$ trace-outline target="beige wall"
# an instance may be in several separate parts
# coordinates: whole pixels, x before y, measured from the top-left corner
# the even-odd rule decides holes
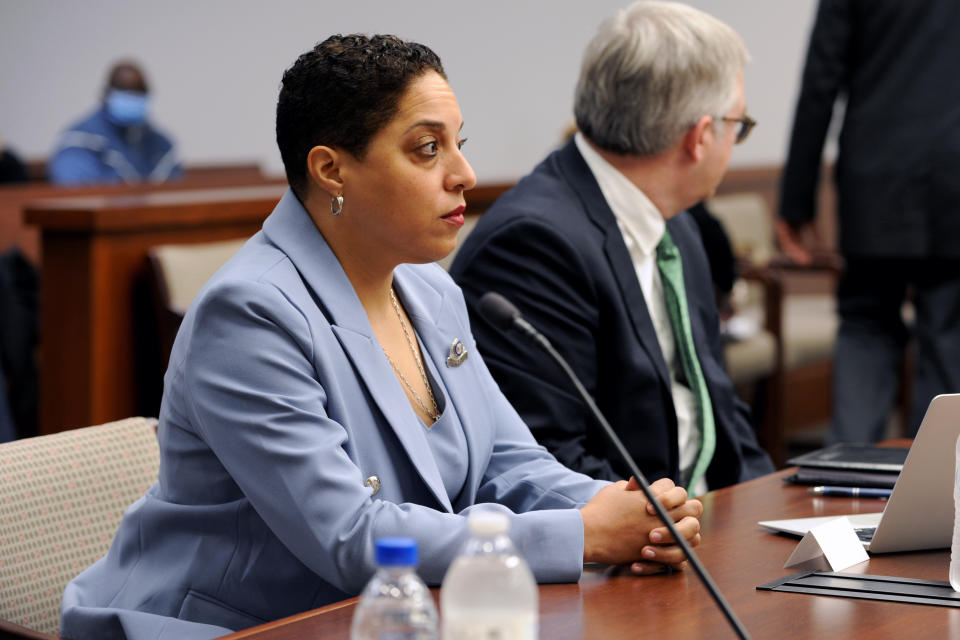
[[[46,156],[60,129],[91,108],[97,100],[107,65],[118,56],[129,55],[143,61],[155,90],[154,119],[177,138],[183,157],[190,163],[254,160],[279,173],[281,166],[273,138],[273,110],[282,70],[315,42],[334,32],[390,32],[431,45],[442,57],[461,103],[470,140],[467,152],[482,182],[515,179],[524,173],[555,144],[570,121],[570,103],[581,51],[599,22],[623,2],[611,0],[537,2],[524,0],[443,1],[295,0],[165,0],[161,2],[86,0],[79,2],[0,0],[0,136],[29,158]],[[749,142],[735,151],[734,166],[780,164],[784,157],[806,40],[815,7],[815,0],[696,0],[691,3],[727,21],[742,34],[754,58],[746,76],[749,111],[761,123]]]

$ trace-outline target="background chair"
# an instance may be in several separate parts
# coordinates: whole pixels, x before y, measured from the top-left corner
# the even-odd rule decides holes
[[[0,445],[0,616],[0,636],[4,637],[49,638],[58,634],[62,590],[71,579],[106,553],[125,510],[158,480],[159,458],[155,418],[130,418],[112,423],[19,440]]]
[[[139,412],[149,415],[158,415],[162,396],[164,375],[175,338],[183,318],[193,299],[213,274],[239,250],[248,238],[232,239],[233,240],[184,244],[158,245],[148,249],[144,267],[138,277],[136,308],[152,309],[152,313],[139,314],[136,330],[138,372],[141,395],[138,401]]]
[[[769,364],[770,348],[761,344],[772,338],[774,342],[772,369],[751,398],[759,418],[758,433],[762,443],[779,467],[787,455],[786,446],[789,439],[806,429],[825,426],[832,412],[831,375],[833,351],[838,323],[833,292],[840,261],[827,255],[810,267],[799,267],[783,257],[775,244],[771,213],[765,199],[759,193],[743,192],[715,196],[708,201],[708,207],[720,220],[731,239],[742,280],[734,287],[733,304],[736,314],[729,327],[741,324],[742,334],[731,330],[732,338],[726,350],[728,368],[735,383],[748,380],[747,372],[763,372],[762,364]],[[811,446],[822,444],[822,433],[817,433]]]
[[[154,247],[148,251],[148,269],[152,287],[161,349],[163,356],[161,363],[164,368],[182,319],[193,299],[210,277],[237,252],[247,239],[243,238],[234,240],[188,244],[163,245]]]

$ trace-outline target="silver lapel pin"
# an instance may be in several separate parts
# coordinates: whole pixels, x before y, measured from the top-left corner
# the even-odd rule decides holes
[[[466,360],[468,356],[468,352],[463,342],[458,338],[453,341],[450,350],[450,352],[446,360],[446,365],[449,367],[454,367],[459,366],[462,362]]]

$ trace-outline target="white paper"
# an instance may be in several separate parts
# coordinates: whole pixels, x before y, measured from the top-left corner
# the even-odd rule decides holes
[[[849,520],[843,516],[811,528],[803,537],[785,564],[784,568],[839,571],[869,559],[868,555]]]
[[[953,536],[951,548],[951,556],[949,570],[949,580],[954,591],[960,591],[960,439],[959,437],[956,446],[954,484],[954,491],[955,515]]]

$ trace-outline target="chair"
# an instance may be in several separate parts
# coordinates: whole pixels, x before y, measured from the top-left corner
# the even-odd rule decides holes
[[[778,467],[785,457],[785,433],[828,421],[831,413],[830,372],[838,322],[831,282],[838,275],[837,262],[828,260],[809,267],[799,267],[782,258],[775,243],[771,215],[765,199],[759,193],[744,192],[714,196],[706,205],[720,220],[731,239],[743,281],[734,286],[733,304],[739,316],[749,318],[763,330],[744,344],[735,340],[729,344],[726,353],[731,377],[736,383],[745,377],[738,369],[765,371],[757,360],[764,358],[764,364],[773,365],[762,385],[762,393],[756,405],[761,417],[758,436]],[[797,279],[811,274],[828,277],[831,286],[824,287],[823,283],[808,292],[794,291]],[[772,364],[768,347],[759,347],[750,343],[771,338],[775,341]],[[747,354],[755,352],[751,359]]]
[[[125,510],[157,481],[159,465],[156,420],[151,418],[129,418],[117,422],[20,440],[0,445],[0,616],[0,637],[56,638],[59,630],[61,596],[66,585],[71,579],[106,553]]]
[[[243,238],[234,240],[189,244],[164,245],[153,247],[148,253],[148,267],[159,333],[158,339],[162,357],[160,365],[165,368],[177,333],[185,313],[194,298],[210,277],[240,249],[247,239]]]
[[[246,241],[245,239],[191,244],[159,245],[150,249],[147,257],[146,274],[153,306],[156,325],[155,344],[151,344],[149,358],[152,368],[156,368],[155,376],[148,383],[154,394],[147,402],[146,406],[158,409],[162,390],[163,371],[167,366],[174,341],[186,311],[203,286],[216,271],[235,254]],[[456,249],[439,263],[448,270],[456,252],[469,232],[477,222],[479,214],[466,215],[464,226],[458,235]],[[145,333],[151,333],[154,327],[149,327]]]

